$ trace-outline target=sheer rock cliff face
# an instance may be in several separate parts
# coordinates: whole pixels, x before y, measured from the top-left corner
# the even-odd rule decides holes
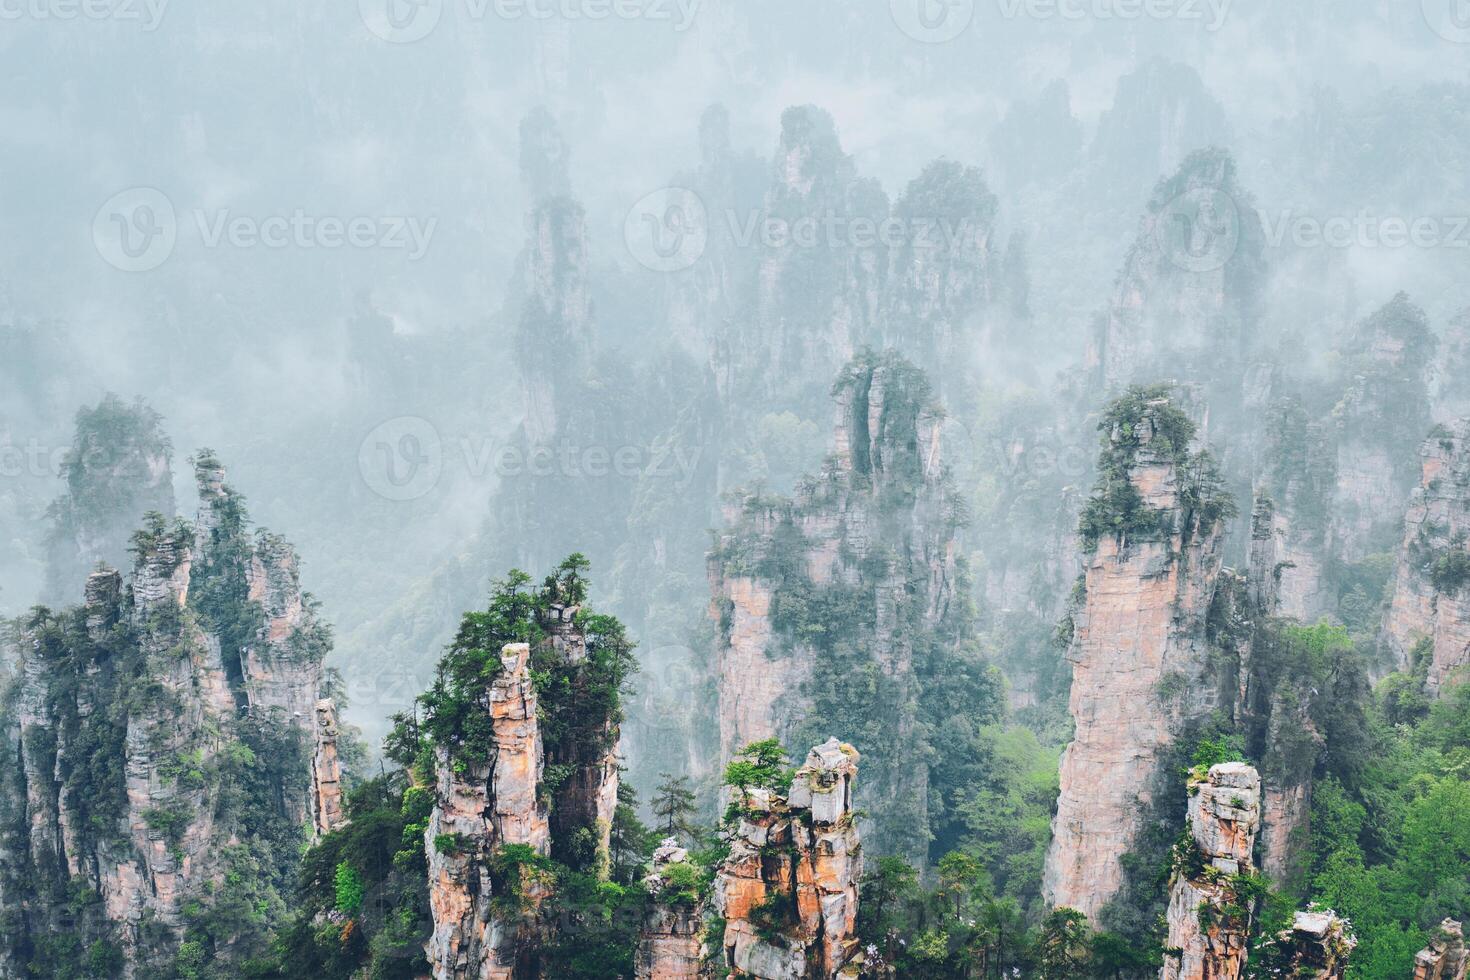
[[[1190,780],[1189,827],[1195,853],[1178,857],[1168,909],[1168,936],[1161,980],[1236,980],[1243,975],[1251,931],[1249,899],[1242,900],[1235,876],[1253,872],[1252,855],[1260,822],[1261,784],[1257,771],[1241,762],[1214,766],[1205,778]]]
[[[689,862],[689,853],[673,837],[664,840],[654,853],[652,870],[644,880],[651,897],[648,915],[640,930],[635,958],[635,980],[700,980],[704,954],[704,911],[695,903],[667,896],[670,884],[667,873],[671,865],[681,865]]]
[[[266,765],[274,803],[248,819],[298,826],[307,822],[311,807],[309,760],[314,717],[274,710],[317,700],[328,643],[294,577],[295,557],[277,538],[261,553],[240,546],[247,517],[208,455],[200,467],[201,490],[216,486],[219,497],[204,496],[196,527],[156,517],[133,538],[136,561],[128,586],[114,570],[97,571],[87,579],[84,606],[18,623],[20,656],[7,741],[18,771],[7,775],[0,801],[8,821],[28,826],[30,854],[8,856],[6,894],[27,894],[17,933],[5,937],[12,951],[49,934],[76,930],[63,905],[68,879],[81,878],[100,898],[95,915],[80,926],[83,934],[117,946],[127,975],[170,956],[184,926],[183,908],[190,902],[205,902],[228,868],[228,847],[244,839],[240,812],[218,808],[244,755]],[[249,569],[258,566],[267,577],[285,563],[294,572],[263,591],[251,589]],[[269,651],[279,646],[294,651],[292,663],[276,677]],[[263,652],[251,681],[241,673],[240,663],[254,651]],[[264,848],[262,861],[293,860]]]
[[[1466,949],[1462,924],[1450,919],[1445,919],[1427,948],[1417,953],[1412,980],[1464,980],[1470,972],[1470,953]]]
[[[313,824],[318,835],[328,834],[346,823],[343,807],[341,782],[342,776],[337,744],[339,733],[335,703],[330,699],[317,700],[315,714],[316,724],[312,774],[313,793],[312,802]]]
[[[718,623],[716,662],[721,755],[725,760],[750,742],[773,737],[798,741],[844,723],[833,715],[852,711],[887,727],[880,754],[871,756],[864,807],[875,816],[874,838],[923,862],[922,846],[899,840],[914,833],[927,816],[928,769],[916,722],[915,636],[945,637],[963,615],[965,570],[953,539],[962,513],[939,457],[939,421],[921,373],[893,355],[856,359],[837,385],[838,419],[834,452],[820,477],[805,482],[794,499],[749,494],[711,556],[712,616]],[[843,678],[871,670],[882,691],[873,703],[856,704],[840,693]]]
[[[461,757],[439,749],[433,807],[424,836],[433,931],[424,948],[436,980],[485,980],[542,976],[541,951],[555,925],[539,915],[554,886],[532,862],[518,862],[518,872],[502,872],[500,861],[508,847],[537,858],[553,857],[555,849],[592,831],[598,869],[606,872],[610,827],[617,796],[617,721],[556,753],[544,736],[541,716],[549,707],[539,704],[532,667],[532,657],[553,657],[573,667],[588,660],[588,639],[576,620],[577,606],[552,605],[542,620],[545,648],[519,643],[503,647],[500,670],[488,691],[490,746],[483,758]],[[544,799],[544,775],[551,765],[565,768],[565,775],[551,800]]]
[[[506,845],[524,845],[542,857],[550,855],[551,835],[547,812],[537,793],[544,765],[535,691],[530,675],[530,647],[525,644],[511,644],[502,650],[502,670],[493,683],[490,696],[494,751],[489,762],[457,765],[440,749],[434,807],[425,834],[433,931],[425,950],[436,980],[477,980],[515,977],[519,960],[525,955],[535,912],[545,893],[534,881],[529,886],[527,916],[510,917],[495,908],[490,861]]]
[[[773,980],[823,980],[858,976],[856,927],[858,908],[858,883],[862,875],[862,848],[852,811],[858,752],[834,738],[812,750],[804,766],[798,770],[787,798],[766,789],[736,790],[740,817],[732,836],[730,853],[716,871],[713,903],[726,924],[721,946],[725,963],[734,976]]]
[[[1384,632],[1386,647],[1400,670],[1424,670],[1428,690],[1437,691],[1453,673],[1470,665],[1470,598],[1465,587],[1470,584],[1470,549],[1466,549],[1470,526],[1470,417],[1436,430],[1422,446],[1422,480],[1409,505]]]
[[[1208,383],[1210,402],[1223,410],[1240,402],[1242,374],[1221,373],[1221,365],[1243,365],[1256,342],[1264,264],[1262,230],[1250,199],[1237,184],[1233,160],[1221,150],[1204,150],[1190,155],[1171,178],[1158,184],[1141,220],[1138,235],[1127,257],[1108,311],[1100,320],[1087,360],[1102,390],[1116,390],[1125,385],[1165,378]]]
[[[619,755],[619,722],[609,717],[591,740],[568,745],[559,753],[548,753],[544,763],[570,767],[570,774],[557,792],[551,808],[551,832],[560,839],[568,839],[579,828],[591,828],[594,834],[598,866],[605,875],[609,864],[611,824],[616,807],[620,776]],[[575,622],[580,607],[553,605],[542,623],[558,656],[571,666],[585,663],[588,655],[585,635]],[[597,747],[599,743],[609,746],[605,750]]]
[[[1278,942],[1285,955],[1285,965],[1280,975],[1305,980],[1343,980],[1346,976],[1349,959],[1357,944],[1345,921],[1329,911],[1299,912],[1295,914],[1293,926],[1278,937]]]
[[[1125,883],[1122,857],[1134,847],[1142,824],[1142,808],[1154,798],[1162,757],[1186,722],[1207,716],[1223,698],[1210,666],[1207,618],[1216,593],[1221,565],[1221,521],[1200,509],[1192,472],[1199,462],[1184,446],[1172,446],[1159,425],[1180,413],[1161,398],[1138,407],[1135,416],[1113,428],[1100,470],[1112,471],[1102,500],[1135,493],[1142,513],[1154,515],[1151,529],[1100,534],[1085,567],[1085,597],[1076,613],[1068,657],[1074,671],[1069,705],[1076,732],[1062,758],[1060,801],[1042,880],[1047,904],[1079,910],[1092,920]]]

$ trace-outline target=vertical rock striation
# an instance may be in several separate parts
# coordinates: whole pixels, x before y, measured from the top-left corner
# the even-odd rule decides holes
[[[855,749],[833,738],[812,749],[786,797],[766,789],[737,790],[738,821],[733,832],[730,852],[715,873],[714,903],[725,924],[722,947],[725,965],[735,976],[772,980],[825,980],[856,975],[858,883],[862,875],[862,847],[853,817],[853,793],[859,757]]]
[[[923,693],[919,676],[928,657],[964,657],[968,572],[954,541],[964,513],[939,456],[940,413],[932,404],[924,375],[892,353],[859,356],[835,386],[838,418],[834,451],[820,476],[804,482],[794,499],[747,493],[710,559],[714,616],[719,624],[716,653],[720,746],[726,760],[748,743],[772,737],[795,743],[819,738],[821,730],[861,730],[876,748],[870,755],[864,795],[875,818],[872,840],[890,852],[903,852],[919,863],[926,861],[930,756],[917,720]],[[976,676],[990,677],[980,664]]]
[[[294,554],[281,540],[262,533],[260,548],[250,542],[243,502],[225,486],[222,467],[206,452],[200,462],[201,509],[195,526],[154,513],[132,540],[135,562],[129,583],[108,569],[87,578],[84,606],[55,613],[42,610],[17,626],[19,655],[4,765],[10,773],[0,786],[0,809],[9,828],[27,827],[29,855],[9,854],[4,894],[29,896],[5,937],[12,963],[20,964],[58,933],[78,934],[104,953],[115,949],[117,971],[129,976],[170,960],[186,925],[186,907],[206,908],[245,847],[253,859],[287,871],[300,856],[290,842],[312,813],[311,761],[315,715],[291,709],[318,699],[330,639],[298,584]],[[79,922],[64,906],[78,885],[96,894],[96,906]],[[221,936],[218,957],[248,956],[260,937]]]
[[[651,873],[643,880],[650,896],[650,905],[645,921],[640,929],[635,957],[635,980],[700,980],[704,954],[704,932],[703,909],[686,895],[679,893],[673,879],[673,867],[696,870],[689,862],[689,852],[674,838],[668,838],[654,851]]]
[[[317,700],[315,713],[316,723],[312,773],[313,792],[312,803],[313,825],[318,836],[328,834],[346,823],[342,805],[341,768],[337,744],[339,735],[336,708],[332,699]]]
[[[551,837],[546,809],[538,794],[544,763],[534,684],[530,676],[530,646],[514,643],[502,649],[502,668],[489,691],[493,752],[487,761],[452,760],[447,750],[439,749],[434,807],[424,835],[429,869],[429,892],[433,931],[424,949],[436,980],[482,980],[513,977],[543,892],[533,881],[523,894],[527,915],[505,914],[506,903],[492,904],[496,896],[491,865],[499,850],[507,846],[522,845],[541,857],[549,856]]]
[[[1438,691],[1452,674],[1470,665],[1470,597],[1465,590],[1470,581],[1470,453],[1470,417],[1436,429],[1421,446],[1422,482],[1410,501],[1392,589],[1391,603],[1384,626],[1384,643],[1397,669],[1421,671],[1429,691]]]
[[[1224,698],[1212,670],[1206,624],[1219,581],[1222,525],[1231,508],[1206,455],[1191,449],[1195,426],[1169,399],[1167,389],[1134,389],[1110,408],[1099,428],[1105,433],[1098,488],[1084,513],[1082,534],[1090,550],[1085,571],[1085,595],[1075,616],[1067,657],[1074,671],[1069,705],[1076,731],[1062,758],[1060,799],[1043,878],[1044,897],[1051,906],[1077,909],[1093,920],[1124,885],[1123,856],[1134,847],[1142,822],[1142,809],[1156,796],[1162,757],[1184,725],[1208,715]]]
[[[1253,872],[1252,854],[1260,821],[1261,784],[1257,771],[1246,764],[1230,763],[1213,766],[1206,775],[1190,777],[1189,829],[1192,847],[1185,847],[1186,853],[1177,854],[1167,918],[1168,936],[1161,980],[1238,980],[1244,973],[1251,928],[1251,899],[1241,897],[1239,877]]]

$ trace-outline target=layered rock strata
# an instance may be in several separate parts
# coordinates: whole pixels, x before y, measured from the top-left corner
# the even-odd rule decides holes
[[[863,873],[862,846],[853,816],[853,794],[859,756],[854,748],[833,738],[812,749],[786,797],[765,788],[735,790],[739,816],[731,835],[731,852],[716,871],[713,905],[726,923],[721,947],[725,965],[734,976],[771,980],[821,980],[858,976],[857,936],[858,884]]]
[[[1470,972],[1470,956],[1465,943],[1462,924],[1452,919],[1444,919],[1427,948],[1416,954],[1414,971],[1412,980],[1464,980]]]
[[[1244,973],[1251,930],[1250,899],[1242,899],[1238,881],[1253,872],[1252,855],[1260,822],[1261,784],[1257,770],[1240,762],[1213,766],[1203,778],[1190,778],[1189,827],[1194,853],[1178,855],[1167,914],[1168,936],[1161,980],[1238,980]]]
[[[1069,703],[1076,734],[1062,756],[1060,799],[1043,878],[1044,897],[1051,906],[1077,909],[1093,920],[1124,883],[1123,857],[1135,846],[1143,810],[1155,796],[1163,757],[1184,723],[1207,716],[1223,698],[1212,672],[1206,620],[1215,597],[1221,565],[1221,524],[1229,505],[1207,478],[1208,461],[1188,448],[1195,429],[1167,397],[1137,389],[1105,416],[1105,446],[1098,469],[1104,476],[1084,516],[1084,536],[1092,539],[1084,576],[1085,595],[1073,618],[1067,657],[1074,673]]]
[[[1278,942],[1286,957],[1283,975],[1304,980],[1342,980],[1347,976],[1348,961],[1358,942],[1346,922],[1331,911],[1313,911],[1295,913],[1292,927],[1278,936]]]
[[[1441,426],[1426,439],[1421,450],[1422,479],[1409,504],[1394,580],[1391,603],[1384,626],[1384,643],[1398,670],[1422,670],[1428,690],[1437,692],[1450,677],[1470,664],[1470,537],[1470,417],[1446,427]]]
[[[640,930],[635,955],[635,980],[700,980],[704,957],[704,913],[700,905],[686,896],[675,894],[671,868],[678,866],[693,871],[688,852],[673,838],[668,838],[654,851],[651,871],[644,881],[650,896],[649,912]]]
[[[338,751],[339,733],[335,703],[330,699],[322,699],[317,702],[315,711],[316,725],[312,772],[313,791],[312,808],[313,824],[318,835],[328,834],[346,823],[342,798],[342,771]]]
[[[264,860],[294,860],[297,854],[271,854],[275,831],[308,823],[312,810],[311,767],[313,718],[274,709],[317,701],[329,642],[294,574],[296,556],[277,538],[259,552],[249,543],[244,508],[223,483],[223,470],[209,456],[200,469],[201,509],[195,526],[155,514],[132,539],[136,561],[127,586],[117,571],[101,570],[87,578],[84,606],[55,614],[42,611],[18,626],[19,656],[6,741],[6,766],[15,766],[0,795],[6,821],[26,826],[29,854],[8,854],[6,893],[30,895],[6,937],[13,963],[49,935],[78,932],[118,951],[119,971],[128,976],[169,959],[184,930],[186,906],[206,903],[229,869],[232,846],[259,832]],[[100,898],[94,913],[82,924],[64,908],[67,891],[79,879]],[[266,780],[266,799],[249,802],[236,784],[242,764],[259,768],[249,778]],[[239,667],[255,651],[290,650],[290,665],[261,655],[251,682]],[[252,589],[251,569],[275,584]],[[219,801],[233,791],[234,809],[220,809]]]
[[[536,881],[522,882],[524,915],[507,915],[493,904],[496,893],[490,864],[505,846],[522,845],[541,857],[549,856],[551,837],[547,811],[538,794],[544,763],[534,684],[530,676],[530,646],[512,643],[502,650],[502,669],[490,687],[489,699],[494,751],[489,760],[470,763],[452,760],[446,750],[439,750],[434,807],[424,835],[429,869],[429,892],[433,931],[424,949],[436,980],[484,980],[516,977],[517,962],[545,891]]]

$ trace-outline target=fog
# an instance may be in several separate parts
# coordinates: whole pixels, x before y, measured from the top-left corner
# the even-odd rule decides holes
[[[977,424],[1007,440],[1017,405],[1052,405],[1084,360],[1095,318],[1108,307],[1153,187],[1199,148],[1226,149],[1265,232],[1262,332],[1295,370],[1329,371],[1329,352],[1351,324],[1405,290],[1439,329],[1470,302],[1470,36],[1450,1],[1264,3],[1223,0],[950,0],[743,0],[422,0],[328,4],[21,0],[0,6],[0,210],[0,434],[7,451],[0,489],[0,611],[16,616],[42,599],[48,517],[76,411],[111,392],[152,405],[172,441],[179,510],[192,512],[189,453],[215,449],[260,523],[290,538],[337,637],[335,664],[357,685],[351,717],[375,734],[419,687],[463,608],[492,576],[558,548],[590,552],[597,583],[648,649],[688,648],[708,594],[696,563],[665,579],[617,578],[612,564],[649,550],[665,529],[626,521],[616,540],[579,542],[578,520],[598,523],[606,496],[563,459],[553,491],[569,499],[527,525],[496,509],[508,465],[499,457],[538,409],[527,363],[543,376],[570,339],[524,326],[529,214],[540,196],[566,192],[586,209],[586,319],[600,375],[701,382],[703,337],[754,297],[731,271],[707,323],[675,315],[675,271],[652,269],[640,230],[651,193],[701,184],[701,118],[716,104],[728,115],[727,210],[708,199],[710,241],[732,254],[772,247],[738,240],[771,185],[784,110],[809,104],[829,113],[852,173],[895,202],[934,159],[981,167],[996,208],[984,233],[996,260],[1016,235],[1026,239],[1029,289],[1025,330],[981,335],[962,352],[975,389],[942,391],[973,450]],[[778,368],[820,399],[724,415],[720,442],[689,442],[683,459],[641,445],[636,472],[666,464],[692,540],[719,526],[719,496],[754,476],[781,490],[819,466],[830,445],[829,364]],[[436,472],[424,487],[384,483],[377,456],[432,445]],[[999,479],[985,448],[954,461],[975,497]],[[648,620],[669,614],[636,588],[675,589],[684,623],[664,637]],[[637,385],[628,408],[658,413],[680,400]],[[1383,223],[1423,224],[1407,244]],[[1074,474],[1085,484],[1092,434]],[[984,551],[984,511],[969,548]],[[741,399],[740,384],[701,397]],[[679,675],[646,681],[678,689]]]

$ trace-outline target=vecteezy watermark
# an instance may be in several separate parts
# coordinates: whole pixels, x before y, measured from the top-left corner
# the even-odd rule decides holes
[[[968,29],[974,18],[976,5],[975,0],[890,0],[890,10],[894,21],[901,30],[913,39],[926,43],[943,43],[956,39]]]
[[[1224,26],[1233,0],[994,0],[998,15],[1005,20],[1066,21],[1131,21],[1144,20],[1171,21],[1202,26],[1208,32],[1217,32]],[[975,20],[978,0],[890,0],[890,8],[894,21],[904,33],[916,40],[927,43],[943,43],[956,39],[968,29]]]
[[[724,239],[740,250],[757,246],[766,250],[808,249],[875,248],[927,250],[985,249],[989,231],[972,220],[943,217],[893,216],[883,219],[830,211],[793,217],[779,216],[760,210],[741,212],[731,209],[711,215],[695,191],[670,186],[639,199],[626,217],[624,231],[628,250],[639,263],[655,272],[675,272],[690,268],[705,254],[713,227],[724,230]]]
[[[693,24],[703,0],[457,0],[461,7],[455,13],[469,23],[495,19],[506,21],[543,21],[557,18],[567,21],[598,21],[615,20],[669,23],[676,32],[686,32]],[[456,0],[358,0],[361,19],[370,32],[386,42],[400,44],[422,40],[434,31],[441,22],[447,4],[454,4]]]
[[[1239,246],[1241,230],[1240,212],[1234,198],[1222,189],[1208,186],[1199,186],[1188,190],[1171,199],[1156,216],[1153,230],[1158,247],[1176,267],[1189,272],[1208,272],[1221,269],[1233,258]]]
[[[138,22],[144,32],[155,32],[162,22],[170,0],[0,0],[0,21],[20,21],[24,20],[65,22],[86,21]]]
[[[354,216],[346,218],[330,215],[315,215],[299,208],[288,214],[260,216],[233,213],[229,208],[215,211],[194,210],[193,216],[203,244],[209,249],[226,245],[234,248],[367,249],[404,250],[409,261],[417,261],[426,253],[438,224],[438,217],[423,219],[413,216]]]
[[[379,215],[343,216],[313,213],[300,207],[286,213],[260,215],[238,213],[228,208],[210,210],[194,209],[191,213],[193,227],[203,248],[365,250],[403,251],[409,261],[417,261],[427,252],[438,225],[438,217]],[[180,234],[180,223],[172,201],[163,192],[151,187],[135,187],[114,195],[95,214],[92,227],[93,243],[99,255],[112,266],[127,272],[145,272],[159,267],[173,254]]]
[[[1297,248],[1373,249],[1436,248],[1470,249],[1470,215],[1448,216],[1423,216],[1382,215],[1365,208],[1353,215],[1340,215],[1323,218],[1315,215],[1297,214],[1285,208],[1273,215],[1261,210],[1260,216],[1266,244],[1274,249],[1289,244]]]
[[[702,199],[694,192],[684,188],[671,187],[658,190],[640,199],[629,212],[625,220],[624,237],[630,252],[639,263],[656,272],[675,272],[692,267],[706,251],[709,237],[709,216]]]
[[[107,200],[94,216],[92,231],[93,243],[100,256],[111,265],[125,272],[141,272],[156,268],[169,258],[175,247],[178,229],[174,207],[166,195],[154,188],[134,187],[120,192]]]
[[[407,501],[424,497],[437,486],[443,471],[443,446],[437,429],[428,421],[419,417],[403,416],[386,421],[369,432],[360,445],[358,456],[359,471],[366,485],[379,496],[392,501]]]
[[[703,448],[662,444],[656,446],[584,444],[565,439],[553,443],[519,444],[466,435],[447,442],[430,422],[419,417],[407,416],[389,420],[374,428],[361,442],[358,453],[359,473],[370,490],[387,500],[406,501],[424,497],[438,486],[451,453],[456,469],[474,480],[560,477],[569,480],[632,479],[671,480],[682,486],[691,481],[703,455]]]
[[[1431,29],[1442,38],[1457,44],[1470,44],[1470,0],[1421,0],[1421,7],[1426,21]]]
[[[54,477],[59,474],[68,451],[68,447],[53,447],[45,445],[33,438],[20,445],[10,442],[0,443],[0,478],[9,479],[24,477]]]

